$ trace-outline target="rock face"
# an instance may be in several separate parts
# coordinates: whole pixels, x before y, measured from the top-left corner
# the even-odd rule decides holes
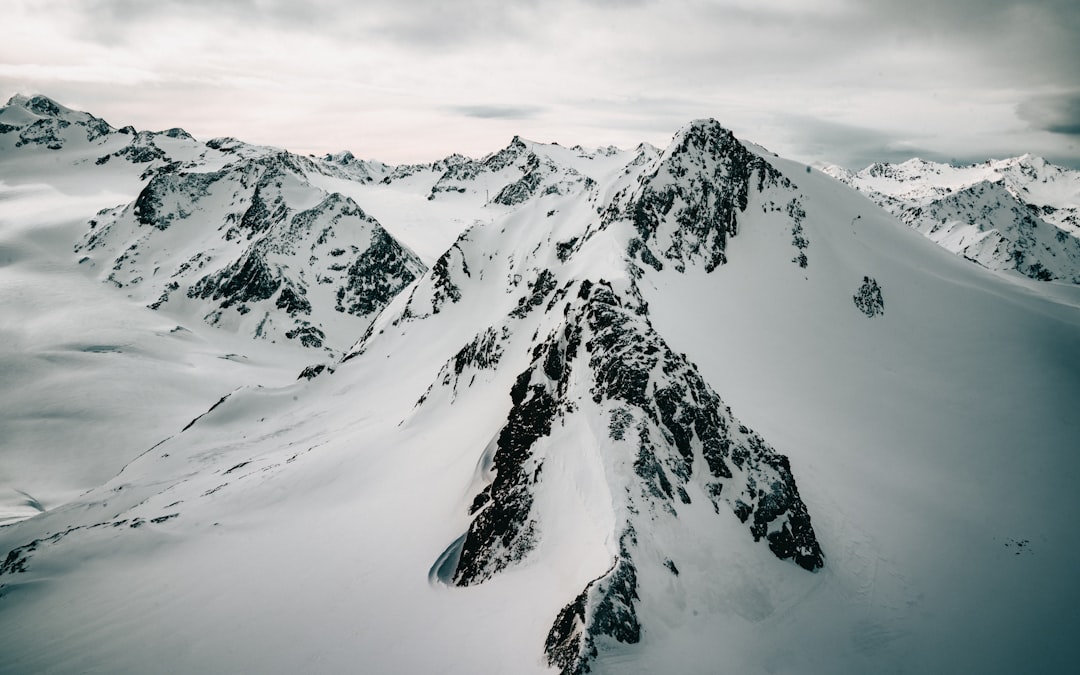
[[[1028,155],[966,166],[953,166],[915,159],[897,165],[877,163],[855,174],[833,166],[826,171],[859,190],[914,229],[953,252],[990,269],[1015,271],[1036,280],[1080,283],[1080,172],[1053,165],[1040,158]]]
[[[596,186],[595,180],[585,175],[569,163],[556,160],[549,154],[550,150],[515,136],[508,146],[481,159],[474,159],[455,154],[429,164],[404,165],[385,170],[381,183],[388,185],[398,185],[410,182],[430,187],[427,196],[428,201],[454,199],[457,195],[480,194],[488,204],[511,208],[515,208],[530,200],[543,196],[570,194],[590,190]],[[560,153],[585,161],[600,154],[579,149]]]
[[[532,362],[517,378],[510,392],[511,410],[493,445],[489,448],[491,481],[474,499],[470,511],[474,519],[459,546],[452,582],[463,587],[480,583],[527,559],[543,535],[545,514],[536,507],[536,493],[545,489],[545,458],[552,429],[591,403],[609,419],[609,443],[634,470],[630,481],[611,490],[625,500],[619,510],[628,516],[619,525],[619,551],[610,570],[589,584],[556,618],[545,644],[549,662],[567,672],[587,672],[589,663],[597,654],[597,641],[602,635],[624,643],[637,643],[641,628],[634,601],[637,597],[636,556],[656,557],[655,543],[649,540],[650,521],[658,511],[677,518],[680,505],[690,504],[689,485],[709,496],[715,513],[732,513],[748,527],[748,536],[767,545],[773,554],[812,572],[824,565],[824,557],[786,459],[736,419],[686,359],[672,352],[639,312],[641,301],[616,292],[608,282],[583,280],[564,306],[565,322],[532,349]],[[697,464],[707,467],[707,472],[694,472]]]
[[[880,286],[876,280],[872,278],[864,276],[862,284],[853,298],[856,307],[870,318],[884,314],[884,302]]]
[[[637,234],[629,242],[630,255],[658,271],[668,263],[682,273],[689,265],[699,264],[709,273],[727,261],[726,249],[730,238],[736,236],[752,195],[774,190],[792,194],[784,207],[791,218],[792,244],[797,250],[794,262],[806,268],[807,260],[804,250],[810,245],[801,228],[801,218],[805,215],[793,184],[761,157],[751,152],[715,120],[700,120],[690,124],[677,135],[667,150],[650,164],[653,168],[639,176],[636,187],[628,188],[610,204],[604,220],[631,220]],[[778,203],[769,200],[766,209],[779,210]],[[643,151],[638,155],[643,161],[647,154]]]

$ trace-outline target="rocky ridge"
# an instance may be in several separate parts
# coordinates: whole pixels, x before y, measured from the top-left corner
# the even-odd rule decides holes
[[[605,420],[586,445],[606,468],[603,481],[614,502],[611,563],[555,616],[544,646],[547,662],[567,673],[587,673],[609,644],[636,644],[651,619],[638,610],[641,587],[660,560],[663,574],[677,578],[679,562],[649,533],[700,499],[720,518],[734,518],[744,525],[747,537],[808,572],[826,564],[788,460],[737,418],[686,357],[674,352],[654,329],[636,284],[670,263],[679,274],[691,267],[711,273],[727,261],[727,240],[738,235],[740,216],[753,203],[785,213],[777,204],[801,204],[796,187],[713,120],[689,125],[664,153],[634,164],[611,203],[567,231],[476,228],[463,234],[388,317],[384,315],[348,356],[359,359],[380,342],[395,341],[426,322],[452,322],[451,312],[475,313],[478,306],[501,307],[502,316],[467,341],[444,365],[412,414],[420,415],[507,382],[508,413],[487,448],[479,449],[479,486],[468,503],[469,526],[432,565],[432,580],[464,588],[485,583],[514,567],[527,564],[549,532],[551,500],[566,477],[552,466],[571,461],[552,439],[559,429]],[[622,242],[623,257],[607,279],[580,270],[608,236]],[[504,300],[491,297],[491,288],[479,279],[508,279]],[[585,193],[563,195],[564,202],[589,199]],[[521,237],[510,247],[493,243]],[[644,564],[650,574],[638,576]]]

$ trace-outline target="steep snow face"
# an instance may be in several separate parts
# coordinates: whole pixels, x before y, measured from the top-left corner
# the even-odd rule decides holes
[[[855,174],[830,166],[827,172],[864,193],[878,204],[945,248],[991,269],[1014,270],[1030,278],[1080,283],[1080,172],[1053,165],[1038,157],[1025,156],[959,167],[913,159],[897,165],[875,164]]]
[[[667,150],[588,151],[516,141],[483,160],[454,157],[432,165],[387,168],[383,179],[354,181],[328,171],[307,172],[317,188],[342,193],[407,243],[430,232],[443,250],[421,254],[430,267],[388,301],[340,362],[315,366],[286,388],[248,386],[205,402],[204,414],[77,500],[0,531],[0,611],[19,618],[0,634],[0,647],[11,670],[144,672],[165,659],[178,670],[433,672],[798,672],[802,673],[1062,670],[1072,661],[1068,638],[1075,630],[1075,496],[1077,420],[1067,409],[1080,391],[1080,298],[1070,286],[1001,279],[944,251],[837,181],[744,144],[714,121],[702,119],[681,130]],[[175,216],[160,233],[166,237],[188,219]]]

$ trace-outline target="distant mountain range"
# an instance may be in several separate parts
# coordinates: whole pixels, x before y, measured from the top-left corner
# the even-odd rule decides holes
[[[1035,279],[1080,283],[1080,172],[1049,164],[1040,157],[1026,156],[965,166],[954,166],[914,159],[898,164],[875,164],[854,174],[839,167],[829,167],[826,172],[862,192],[887,211],[947,249],[992,270],[1013,270]]]

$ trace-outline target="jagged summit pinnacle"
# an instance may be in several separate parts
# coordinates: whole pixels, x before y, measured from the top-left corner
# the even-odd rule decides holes
[[[707,118],[697,118],[692,120],[682,127],[679,132],[676,132],[676,137],[689,130],[717,130],[729,133],[732,133],[720,122],[716,118],[709,117]]]
[[[714,118],[700,118],[691,121],[678,130],[674,136],[669,147],[679,146],[685,144],[686,139],[695,137],[702,138],[712,137],[735,141],[735,134]]]

